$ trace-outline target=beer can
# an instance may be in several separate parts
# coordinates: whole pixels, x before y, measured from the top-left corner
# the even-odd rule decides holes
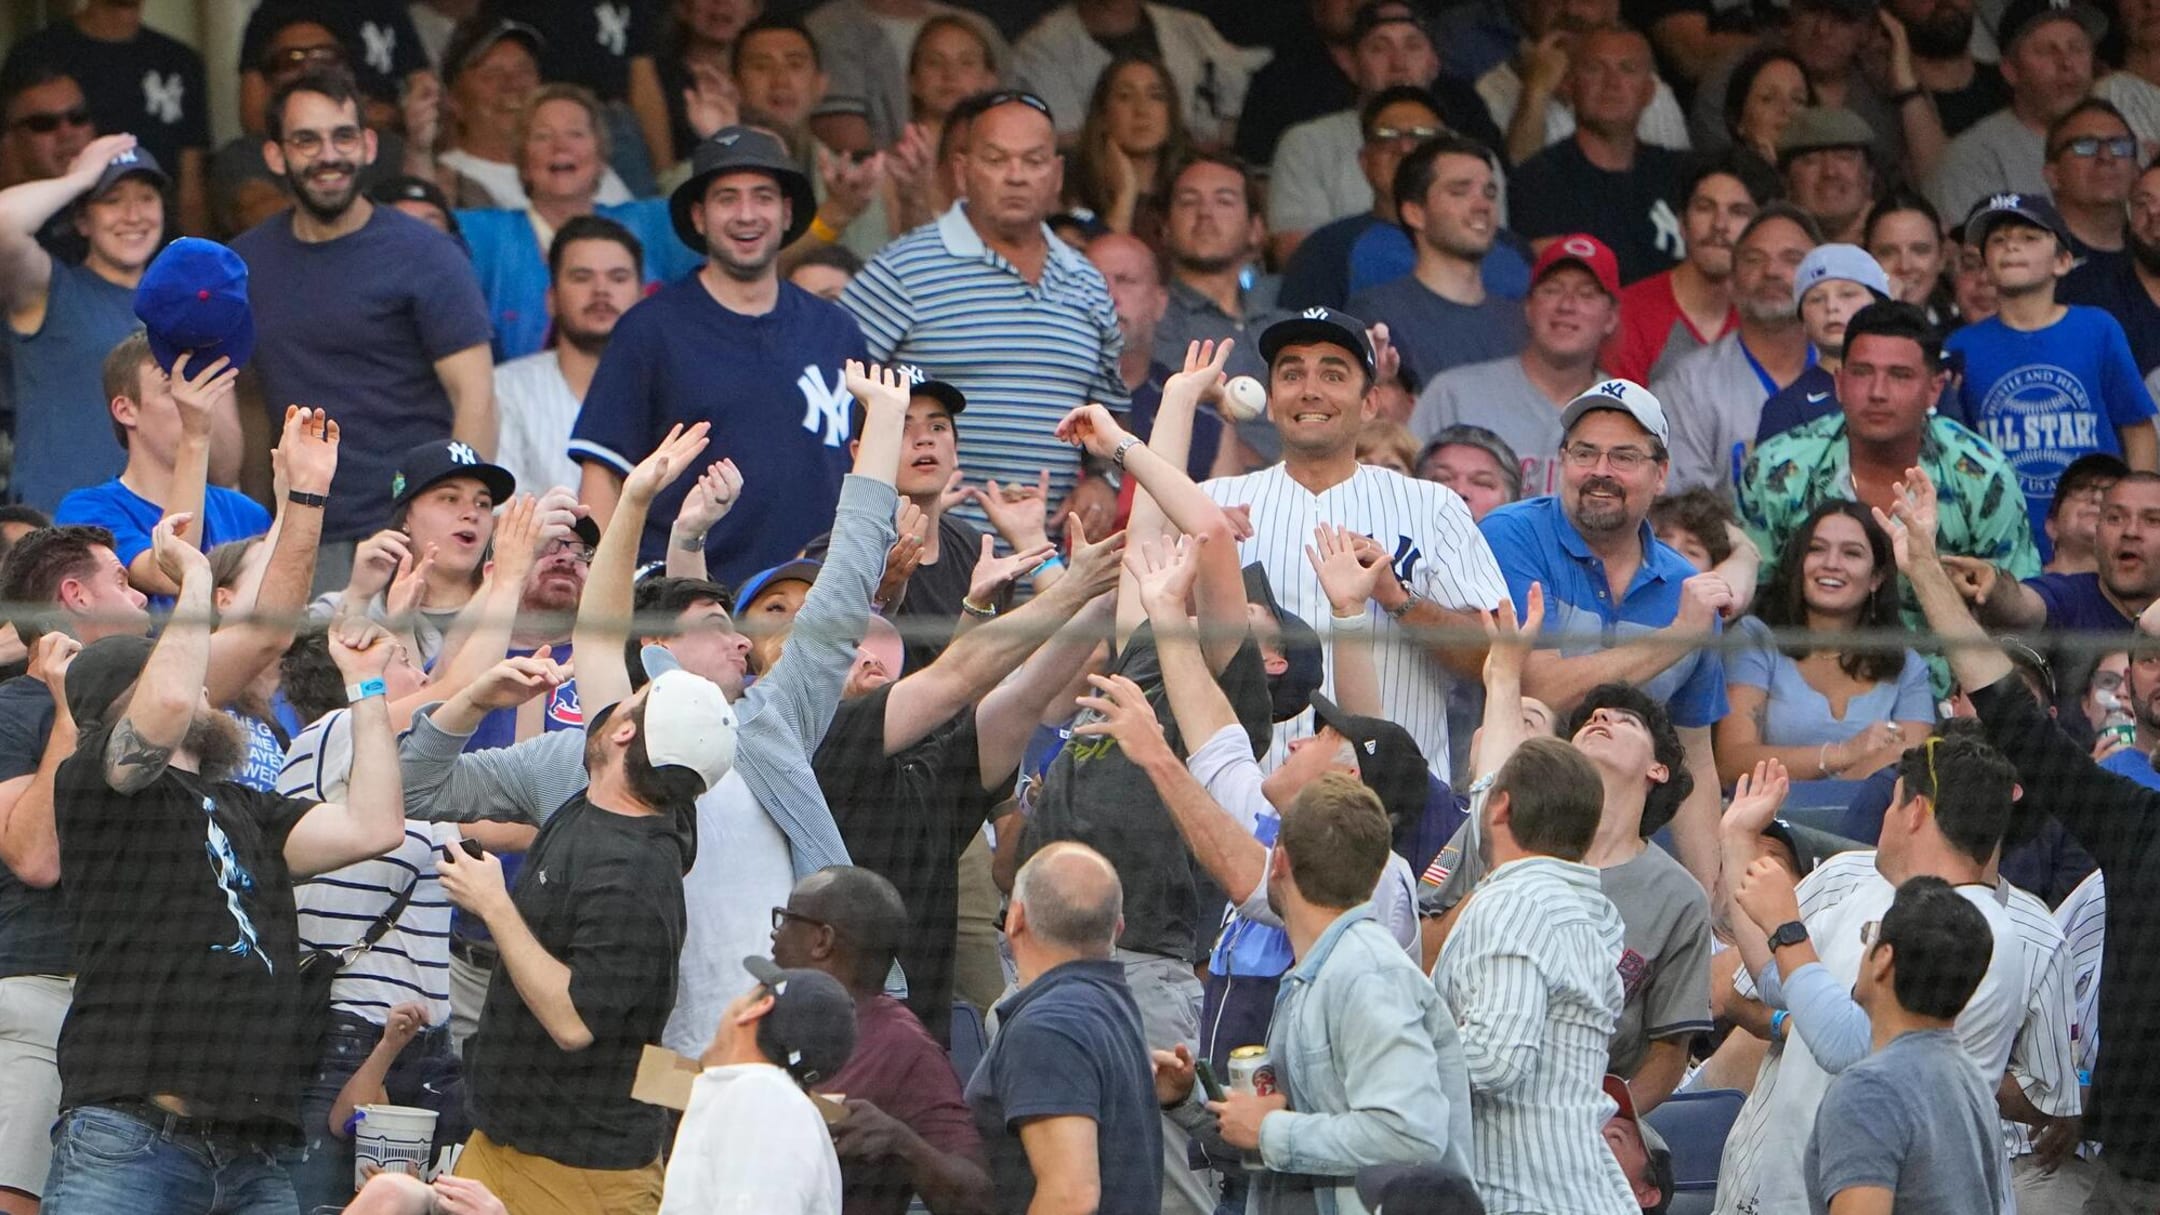
[[[1274,1094],[1277,1090],[1275,1069],[1268,1048],[1264,1045],[1248,1045],[1233,1049],[1229,1058],[1229,1090],[1261,1096]]]

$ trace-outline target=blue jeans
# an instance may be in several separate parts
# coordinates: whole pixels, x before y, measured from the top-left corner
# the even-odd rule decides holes
[[[112,1107],[89,1105],[66,1111],[55,1130],[53,1163],[43,1197],[42,1215],[287,1215],[297,1212],[296,1199],[279,1157],[293,1154],[249,1137],[170,1131]]]
[[[327,1118],[341,1089],[372,1052],[381,1036],[381,1027],[358,1017],[333,1012],[315,1069],[301,1095],[301,1113],[306,1149],[287,1167],[302,1215],[312,1215],[320,1209],[341,1210],[354,1196],[354,1152],[351,1140],[329,1134]],[[464,1137],[461,1094],[455,1083],[458,1068],[450,1052],[447,1026],[421,1033],[405,1046],[384,1079],[391,1104],[439,1110],[437,1143],[461,1142]]]

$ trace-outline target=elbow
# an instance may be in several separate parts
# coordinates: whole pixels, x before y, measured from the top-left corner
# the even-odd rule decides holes
[[[594,1033],[581,1021],[573,1017],[571,1024],[565,1026],[549,1025],[547,1030],[557,1048],[567,1053],[580,1053],[594,1044]]]
[[[401,810],[394,809],[387,815],[378,817],[380,821],[371,823],[361,843],[370,857],[382,856],[395,851],[402,846],[404,839],[404,822]]]
[[[44,890],[56,887],[61,877],[58,850],[54,847],[37,849],[25,857],[6,857],[6,868],[19,882],[30,888]]]

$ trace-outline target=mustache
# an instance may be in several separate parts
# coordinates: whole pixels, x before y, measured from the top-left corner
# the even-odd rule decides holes
[[[1581,488],[1583,492],[1604,492],[1619,496],[1624,496],[1624,487],[1614,478],[1599,476],[1594,476],[1584,481]]]
[[[352,174],[357,173],[357,163],[347,160],[332,160],[319,162],[306,169],[305,176],[312,178],[337,172]]]

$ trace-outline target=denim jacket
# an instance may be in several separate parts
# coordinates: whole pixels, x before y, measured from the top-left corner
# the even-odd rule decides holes
[[[1437,1163],[1469,1174],[1470,1112],[1467,1071],[1452,1017],[1437,992],[1391,934],[1376,921],[1369,902],[1342,914],[1282,980],[1267,1044],[1289,1109],[1269,1115],[1261,1124],[1261,1173],[1256,1175],[1247,1210],[1255,1215],[1368,1215],[1353,1189],[1355,1172],[1368,1164]],[[1212,1132],[1212,1121],[1196,1102],[1189,1102],[1174,1113],[1181,1126]]]

